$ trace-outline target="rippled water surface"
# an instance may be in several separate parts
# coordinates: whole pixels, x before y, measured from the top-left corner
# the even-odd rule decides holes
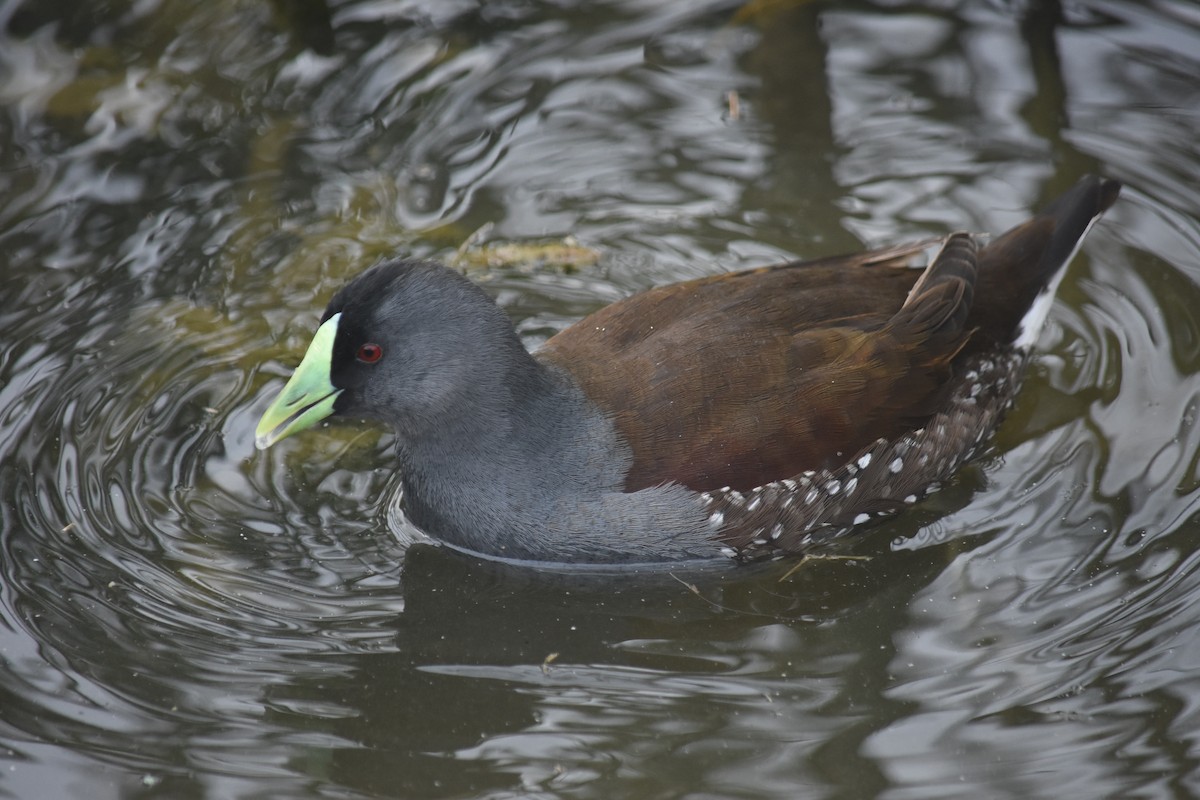
[[[379,0],[0,2],[0,798],[723,798],[1200,797],[1200,137],[1200,5],[1189,2],[956,3]],[[398,510],[388,433],[342,424],[255,453],[252,426],[305,347],[326,300],[344,280],[388,252],[453,259],[491,288],[531,346],[595,308],[650,285],[793,257],[829,254],[965,228],[999,230],[1090,170],[1125,181],[1123,198],[1088,239],[1055,304],[1027,388],[986,456],[912,512],[867,531],[838,559],[654,578],[548,577],[478,564],[426,544]]]

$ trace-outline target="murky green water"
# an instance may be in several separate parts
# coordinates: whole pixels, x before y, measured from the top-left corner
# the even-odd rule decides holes
[[[1200,148],[1200,4],[1090,0],[1022,16],[1022,3],[789,3],[467,0],[101,2],[0,2],[0,798],[1060,798],[1200,796]],[[928,502],[864,535],[842,560],[695,575],[656,579],[553,579],[476,564],[424,544],[396,509],[386,433],[342,425],[256,454],[252,426],[304,348],[326,299],[344,280],[386,252],[452,257],[474,231],[491,222],[474,244],[561,245],[568,234],[599,260],[472,267],[511,313],[531,346],[596,307],[649,285],[797,256],[823,255],[958,229],[1001,229],[1088,170],[1124,180],[1123,200],[1093,233],[1062,289],[1028,386],[988,456]]]

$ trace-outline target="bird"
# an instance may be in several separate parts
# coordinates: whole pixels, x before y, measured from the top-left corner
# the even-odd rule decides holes
[[[405,517],[435,541],[478,557],[523,564],[632,566],[729,559],[741,563],[801,555],[911,505],[949,479],[986,444],[1012,402],[1065,270],[1090,228],[1117,199],[1121,184],[1089,174],[1033,216],[995,238],[965,232],[848,255],[722,273],[648,289],[602,308],[549,338],[532,353],[524,347],[507,315],[475,281],[435,261],[396,257],[362,271],[334,294],[298,367],[260,418],[255,439],[260,450],[332,416],[376,420],[394,430]]]

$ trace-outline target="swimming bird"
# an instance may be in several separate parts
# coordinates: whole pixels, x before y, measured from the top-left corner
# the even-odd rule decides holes
[[[650,289],[603,308],[553,336],[537,352],[526,351],[504,311],[470,279],[436,262],[401,258],[376,265],[351,280],[330,301],[302,362],[260,419],[255,444],[263,449],[330,416],[374,418],[395,430],[406,517],[437,541],[490,559],[568,564],[636,564],[727,557],[741,562],[799,553],[909,504],[948,479],[983,446],[1009,407],[1065,269],[1092,224],[1118,198],[1119,182],[1089,175],[1030,219],[992,240],[966,233],[950,234],[924,268],[912,266],[928,242],[721,274]]]

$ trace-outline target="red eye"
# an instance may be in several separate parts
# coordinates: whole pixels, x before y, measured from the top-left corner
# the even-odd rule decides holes
[[[372,364],[378,362],[381,358],[383,354],[383,350],[378,344],[372,343],[366,343],[360,346],[356,354],[357,359],[363,363]]]

